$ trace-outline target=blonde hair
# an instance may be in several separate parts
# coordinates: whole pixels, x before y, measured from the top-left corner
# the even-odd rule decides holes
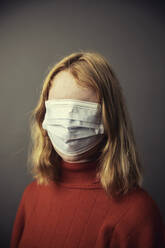
[[[108,195],[114,196],[120,194],[124,194],[135,187],[138,187],[142,185],[143,169],[140,162],[137,150],[131,123],[122,91],[122,89],[116,76],[109,63],[102,55],[97,52],[85,51],[79,51],[71,54],[65,57],[51,68],[45,79],[38,103],[34,110],[32,112],[30,118],[31,141],[28,157],[28,162],[30,165],[30,172],[37,181],[38,184],[48,184],[50,180],[58,181],[60,178],[60,157],[56,152],[51,143],[46,131],[42,128],[42,124],[46,110],[44,102],[48,99],[49,91],[51,87],[51,83],[57,73],[63,70],[69,70],[76,80],[77,84],[87,87],[91,87],[96,93],[100,101],[102,108],[102,118],[105,131],[105,137],[103,145],[100,148],[98,163],[98,170],[97,175],[100,179],[103,188]]]

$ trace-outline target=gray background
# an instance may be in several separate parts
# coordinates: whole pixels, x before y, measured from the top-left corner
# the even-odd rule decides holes
[[[163,15],[165,10],[163,2],[159,1],[85,1],[46,1],[7,1],[1,2],[0,15],[0,76],[1,144],[0,155],[1,161],[0,186],[1,196],[1,247],[8,247],[13,224],[20,199],[24,189],[32,180],[31,176],[27,174],[27,152],[29,140],[29,126],[28,122],[29,114],[36,105],[44,79],[48,71],[48,68],[65,56],[80,49],[98,51],[107,58],[116,72],[122,86],[133,124],[135,135],[145,172],[145,176],[143,186],[156,202],[165,221],[164,177],[165,169],[164,142],[165,134],[164,126],[165,122],[164,106],[165,88],[165,62],[165,52],[164,48],[165,40],[164,26],[165,20]]]

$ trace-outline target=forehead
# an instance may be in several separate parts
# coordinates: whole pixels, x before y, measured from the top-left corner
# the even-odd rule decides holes
[[[52,85],[49,92],[49,96],[48,99],[75,99],[87,101],[98,102],[97,96],[95,91],[91,88],[83,87],[77,84],[75,79],[71,73],[67,71],[61,71],[55,76],[52,82]]]

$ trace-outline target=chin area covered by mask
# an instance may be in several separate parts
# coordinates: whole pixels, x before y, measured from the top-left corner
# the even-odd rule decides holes
[[[93,161],[97,159],[98,159],[98,158],[100,154],[101,149],[103,146],[105,140],[103,136],[99,143],[87,151],[80,154],[75,155],[73,156],[74,155],[69,155],[69,156],[61,152],[56,148],[54,147],[55,150],[62,159],[67,162],[72,163],[83,163]]]

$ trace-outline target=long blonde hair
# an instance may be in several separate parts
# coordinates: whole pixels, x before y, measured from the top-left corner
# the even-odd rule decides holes
[[[44,102],[48,99],[49,91],[51,87],[51,83],[57,73],[63,70],[69,70],[76,80],[77,84],[87,87],[91,87],[96,93],[101,102],[102,110],[102,116],[105,132],[104,144],[101,148],[99,155],[98,170],[97,175],[100,179],[103,188],[108,195],[114,196],[120,194],[124,194],[135,187],[138,187],[142,185],[143,175],[143,171],[137,150],[131,123],[122,91],[122,89],[116,76],[109,63],[102,55],[97,52],[85,51],[79,51],[71,54],[63,58],[51,68],[46,77],[43,85],[38,103],[34,110],[32,112],[30,118],[31,142],[28,154],[28,162],[30,165],[30,172],[37,181],[38,184],[48,184],[50,180],[58,181],[60,178],[60,158],[53,147],[46,131],[42,128],[42,124],[46,110]]]

